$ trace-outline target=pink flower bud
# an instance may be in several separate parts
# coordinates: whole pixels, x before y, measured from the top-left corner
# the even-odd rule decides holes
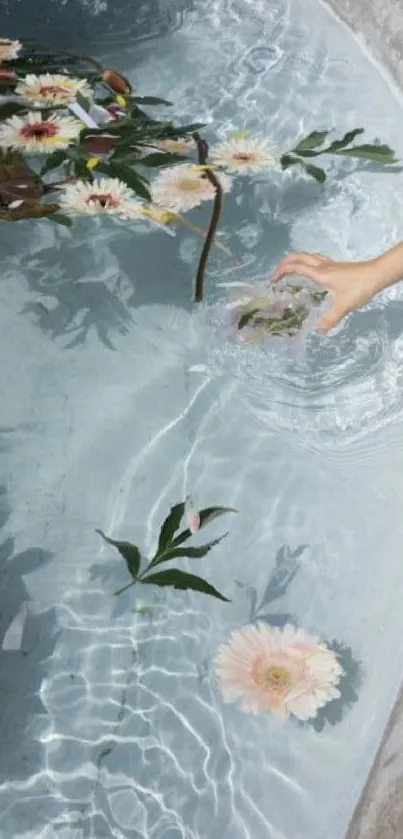
[[[186,509],[187,521],[188,527],[191,533],[195,533],[199,531],[200,527],[200,516],[198,512],[194,507],[190,498],[186,501]]]

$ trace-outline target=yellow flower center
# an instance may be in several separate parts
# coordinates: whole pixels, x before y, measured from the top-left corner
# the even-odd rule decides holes
[[[181,189],[186,192],[199,191],[204,188],[204,184],[201,178],[195,178],[185,177],[180,179],[179,184]]]
[[[279,665],[274,665],[268,668],[267,668],[263,675],[263,680],[265,684],[273,690],[282,692],[286,689],[291,686],[291,679],[290,674],[286,668]]]

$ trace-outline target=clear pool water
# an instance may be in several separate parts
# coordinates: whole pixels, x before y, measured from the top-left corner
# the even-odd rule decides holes
[[[403,176],[330,161],[324,189],[298,176],[239,182],[226,204],[221,231],[243,269],[216,251],[211,261],[204,306],[192,306],[192,285],[201,239],[183,230],[174,239],[158,231],[77,220],[73,234],[44,222],[1,227],[1,388],[2,544],[0,629],[2,634],[23,600],[31,603],[22,653],[0,653],[1,742],[0,801],[2,839],[325,839],[342,839],[366,778],[400,683],[403,655],[401,643],[403,433],[402,428],[403,303],[401,290],[392,290],[352,317],[331,338],[313,338],[297,357],[260,347],[241,349],[226,343],[212,327],[211,310],[220,297],[216,282],[264,277],[288,248],[318,249],[338,258],[370,257],[402,237]],[[38,32],[72,47],[79,43],[128,74],[140,92],[171,98],[177,117],[206,120],[208,139],[245,128],[271,137],[283,149],[312,129],[366,127],[370,140],[379,135],[403,156],[402,103],[354,39],[317,0],[219,0],[138,7],[85,0],[75,5],[53,3],[39,17]],[[296,574],[272,608],[311,631],[349,646],[361,664],[358,696],[337,724],[326,723],[322,730],[243,714],[236,706],[224,706],[211,673],[212,656],[231,630],[249,620],[248,585],[263,593],[282,545],[299,554]],[[223,504],[237,507],[227,539],[196,568],[233,601],[228,605],[192,593],[132,589],[117,600],[112,592],[128,580],[122,563],[94,532],[97,527],[151,551],[168,508],[190,492],[197,505]],[[0,17],[5,35],[37,34],[31,8],[18,3],[22,30],[18,32],[16,6],[6,5]],[[182,566],[195,571],[196,559]],[[204,210],[195,220],[206,225]]]

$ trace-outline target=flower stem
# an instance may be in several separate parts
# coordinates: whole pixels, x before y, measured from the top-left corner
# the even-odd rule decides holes
[[[133,580],[128,584],[114,593],[115,596],[118,596],[133,586],[138,582],[137,578],[136,580]]]
[[[36,47],[47,52],[52,53],[64,55],[90,64],[99,72],[103,75],[104,68],[99,62],[91,57],[79,55],[59,48],[50,47],[40,44],[35,44]]]
[[[210,224],[207,233],[200,258],[196,276],[194,302],[200,302],[203,300],[204,286],[204,280],[207,263],[211,248],[213,244],[221,213],[222,205],[223,193],[221,185],[219,181],[212,170],[206,168],[204,176],[208,179],[215,189],[215,196]],[[196,131],[193,136],[197,146],[198,153],[199,165],[205,165],[208,157],[208,144]]]

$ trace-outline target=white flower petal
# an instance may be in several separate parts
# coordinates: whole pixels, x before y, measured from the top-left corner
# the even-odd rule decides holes
[[[74,102],[78,93],[87,98],[91,98],[92,94],[92,90],[88,83],[85,79],[81,79],[66,75],[45,73],[41,75],[28,74],[17,86],[15,92],[29,102],[40,105],[65,105]]]
[[[337,696],[339,692],[336,686],[342,674],[335,653],[319,646],[318,638],[309,636],[302,630],[289,625],[281,629],[261,623],[233,631],[225,643],[218,648],[214,663],[215,674],[225,701],[239,701],[243,709],[255,713],[269,712],[284,717],[292,714],[302,720],[315,717],[319,709]],[[312,672],[311,661],[321,659],[321,667]]]
[[[220,144],[212,148],[210,154],[211,160],[215,165],[222,166],[237,173],[251,174],[274,167],[278,165],[279,157],[266,141],[260,139],[246,138],[240,139],[231,139]]]
[[[174,212],[184,212],[199,206],[203,201],[215,199],[215,189],[203,172],[196,169],[190,164],[181,164],[164,169],[158,174],[151,186],[152,201],[157,205]],[[228,192],[231,186],[231,182],[225,175],[220,173],[219,178],[223,191]]]
[[[143,208],[132,192],[123,182],[116,178],[108,178],[104,177],[92,183],[81,181],[67,185],[60,190],[60,207],[65,211],[88,215],[105,214],[118,216],[127,219],[136,219],[141,217]]]
[[[82,128],[80,123],[72,117],[55,115],[47,116],[42,116],[40,111],[26,113],[23,117],[14,116],[0,124],[0,148],[8,149],[12,148],[34,154],[50,153],[58,149],[66,148],[78,138]]]

